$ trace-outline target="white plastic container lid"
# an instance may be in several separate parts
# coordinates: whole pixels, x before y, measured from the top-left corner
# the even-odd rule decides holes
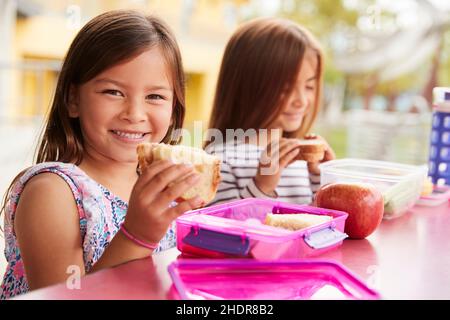
[[[347,177],[358,178],[367,178],[373,180],[396,182],[402,180],[408,176],[413,176],[418,174],[422,174],[428,170],[426,165],[418,166],[396,163],[383,161],[346,158],[348,159],[341,159],[329,161],[319,165],[320,170],[328,173],[347,176]]]

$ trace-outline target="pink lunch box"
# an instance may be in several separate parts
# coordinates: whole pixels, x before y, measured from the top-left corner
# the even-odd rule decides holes
[[[177,236],[177,248],[185,255],[190,255],[215,258],[252,258],[261,260],[292,259],[314,256],[339,246],[347,236],[344,232],[345,222],[348,214],[344,212],[302,205],[256,198],[250,198],[226,203],[191,211],[180,217],[176,220]],[[332,217],[330,221],[311,227],[296,231],[292,231],[263,224],[267,213],[280,214],[306,213],[320,215],[328,215]]]

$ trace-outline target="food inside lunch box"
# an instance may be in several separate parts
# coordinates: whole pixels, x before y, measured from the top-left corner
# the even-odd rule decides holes
[[[421,196],[428,196],[432,194],[433,192],[433,187],[434,187],[432,182],[431,177],[427,177],[424,182],[424,185],[421,194]]]
[[[332,217],[327,215],[317,215],[305,213],[281,214],[276,214],[268,213],[265,219],[264,224],[276,227],[294,231],[299,230],[321,224],[332,220]]]
[[[422,186],[415,181],[407,180],[403,180],[394,185],[389,188],[383,193],[384,203],[384,217],[388,218],[400,215],[401,212],[406,210],[413,206],[417,200],[417,198],[420,194],[422,190]]]

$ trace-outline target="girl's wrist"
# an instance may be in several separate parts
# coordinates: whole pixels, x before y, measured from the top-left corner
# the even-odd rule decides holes
[[[135,244],[141,247],[148,249],[152,251],[156,249],[158,247],[158,243],[155,243],[149,242],[138,237],[128,230],[125,224],[125,223],[121,225],[120,229],[119,229],[126,238]]]
[[[277,197],[277,195],[274,188],[270,190],[268,189],[270,188],[266,188],[258,181],[257,177],[254,177],[253,180],[253,182],[257,189],[262,193],[269,197]]]

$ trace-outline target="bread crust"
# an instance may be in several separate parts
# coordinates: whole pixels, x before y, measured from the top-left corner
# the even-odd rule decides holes
[[[214,198],[218,189],[221,179],[220,171],[221,165],[220,161],[218,158],[215,162],[214,160],[213,174],[213,178],[212,180],[211,187],[210,198],[205,200],[207,203],[211,202]]]
[[[324,157],[324,152],[310,153],[302,153],[300,152],[298,159],[299,160],[303,160],[309,162],[317,162],[321,161]]]
[[[297,160],[303,160],[309,162],[318,162],[322,160],[324,158],[325,154],[325,144],[321,141],[317,139],[301,139],[300,142],[301,143],[299,147],[299,154],[297,158]]]
[[[138,172],[140,173],[144,170],[153,162],[153,158],[152,149],[154,144],[150,143],[142,143],[137,146],[138,164]]]

